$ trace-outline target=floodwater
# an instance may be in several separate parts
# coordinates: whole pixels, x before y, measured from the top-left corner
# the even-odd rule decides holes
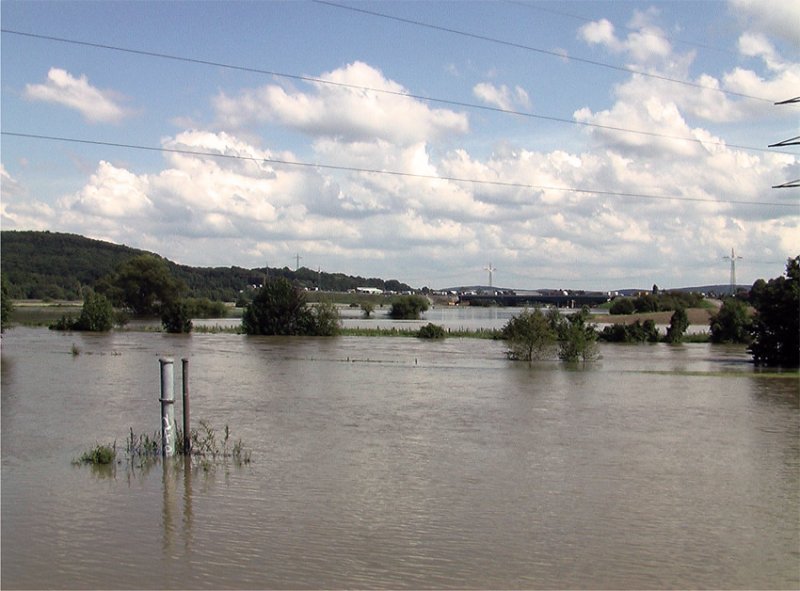
[[[758,374],[742,348],[705,345],[601,345],[601,359],[585,367],[546,362],[531,365],[506,361],[502,342],[455,338],[436,342],[407,338],[275,338],[220,334],[171,335],[130,331],[96,335],[16,328],[2,336],[2,588],[216,588],[414,588],[800,588],[800,411],[797,379]],[[159,356],[174,356],[179,379],[181,357],[189,358],[192,422],[205,418],[221,431],[226,423],[252,453],[251,465],[220,464],[208,469],[177,460],[131,469],[125,461],[106,471],[70,463],[95,443],[122,442],[130,431],[153,433],[159,428]]]

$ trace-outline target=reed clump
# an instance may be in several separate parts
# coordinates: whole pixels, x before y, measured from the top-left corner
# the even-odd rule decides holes
[[[82,464],[101,465],[106,465],[113,464],[116,459],[117,454],[116,441],[111,445],[103,444],[97,444],[92,448],[84,452],[77,458],[73,460],[73,464],[78,465]]]
[[[220,435],[208,420],[199,420],[199,427],[190,429],[188,448],[185,444],[182,428],[178,427],[176,431],[176,455],[195,460],[206,470],[218,463],[232,462],[238,466],[251,464],[251,452],[240,439],[234,440],[229,425],[225,425]],[[160,458],[163,454],[163,443],[161,433],[156,431],[151,435],[144,433],[137,433],[131,427],[125,443],[125,459],[132,465],[141,465]],[[113,464],[118,458],[116,441],[111,445],[98,444],[83,453],[72,462],[76,465],[86,464],[95,465],[104,465]]]

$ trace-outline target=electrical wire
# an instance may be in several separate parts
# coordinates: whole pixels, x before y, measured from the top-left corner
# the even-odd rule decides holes
[[[800,203],[753,201],[741,200],[724,200],[666,195],[658,195],[630,192],[621,192],[573,187],[559,187],[516,182],[430,175],[400,171],[385,170],[268,158],[257,157],[175,148],[147,146],[134,144],[54,136],[8,131],[1,131],[1,135],[5,136],[38,140],[63,142],[155,152],[170,153],[247,161],[318,169],[360,173],[464,183],[541,191],[557,191],[604,196],[666,201],[695,202],[734,205],[789,207],[797,208]]]
[[[674,37],[661,33],[650,30],[645,31],[627,26],[618,27],[630,32],[657,38],[673,43],[691,46],[727,54],[733,56],[738,56],[738,53],[731,50],[702,43]],[[577,20],[588,23],[597,22],[594,19],[563,11],[557,10],[521,0],[504,0],[506,3],[523,7],[529,10],[547,13]]]
[[[696,138],[587,122],[491,106],[414,94],[408,92],[377,88],[334,81],[308,76],[287,73],[264,69],[145,50],[121,47],[112,45],[7,29],[0,29],[2,33],[49,41],[76,45],[131,54],[222,68],[312,83],[402,97],[429,102],[523,117],[573,125],[581,127],[681,141],[711,146],[719,146],[756,152],[777,153],[794,155],[794,152],[767,148],[725,143],[719,141],[703,140]]]
[[[620,66],[592,59],[566,55],[562,53],[550,50],[460,30],[447,27],[370,10],[341,4],[327,0],[310,0],[313,2],[339,9],[351,11],[416,26],[453,34],[487,42],[525,50],[557,58],[642,76],[705,90],[710,90],[733,96],[759,101],[773,103],[772,99],[726,90],[689,81],[674,78],[625,66]]]

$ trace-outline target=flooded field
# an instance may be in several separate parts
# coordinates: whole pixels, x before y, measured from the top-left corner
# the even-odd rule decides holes
[[[2,588],[332,588],[798,588],[800,584],[800,408],[797,378],[759,374],[742,348],[703,344],[634,346],[600,345],[601,360],[583,368],[548,361],[531,366],[506,360],[502,342],[467,338],[435,342],[406,338],[274,338],[221,334],[170,335],[153,333],[68,334],[17,327],[2,337]],[[190,359],[192,416],[232,430],[252,452],[251,465],[222,463],[207,470],[175,460],[132,469],[124,462],[107,471],[70,463],[94,443],[122,442],[130,430],[153,433],[159,428],[159,356]]]

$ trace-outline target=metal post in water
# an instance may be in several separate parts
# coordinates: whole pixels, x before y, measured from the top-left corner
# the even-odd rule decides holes
[[[190,407],[189,394],[188,371],[188,366],[189,360],[186,358],[182,358],[182,375],[183,379],[182,392],[183,424],[183,445],[184,453],[188,457],[191,452],[190,423]]]
[[[173,457],[175,454],[175,440],[174,395],[174,360],[170,358],[160,358],[161,378],[161,412],[162,434],[162,457]]]

